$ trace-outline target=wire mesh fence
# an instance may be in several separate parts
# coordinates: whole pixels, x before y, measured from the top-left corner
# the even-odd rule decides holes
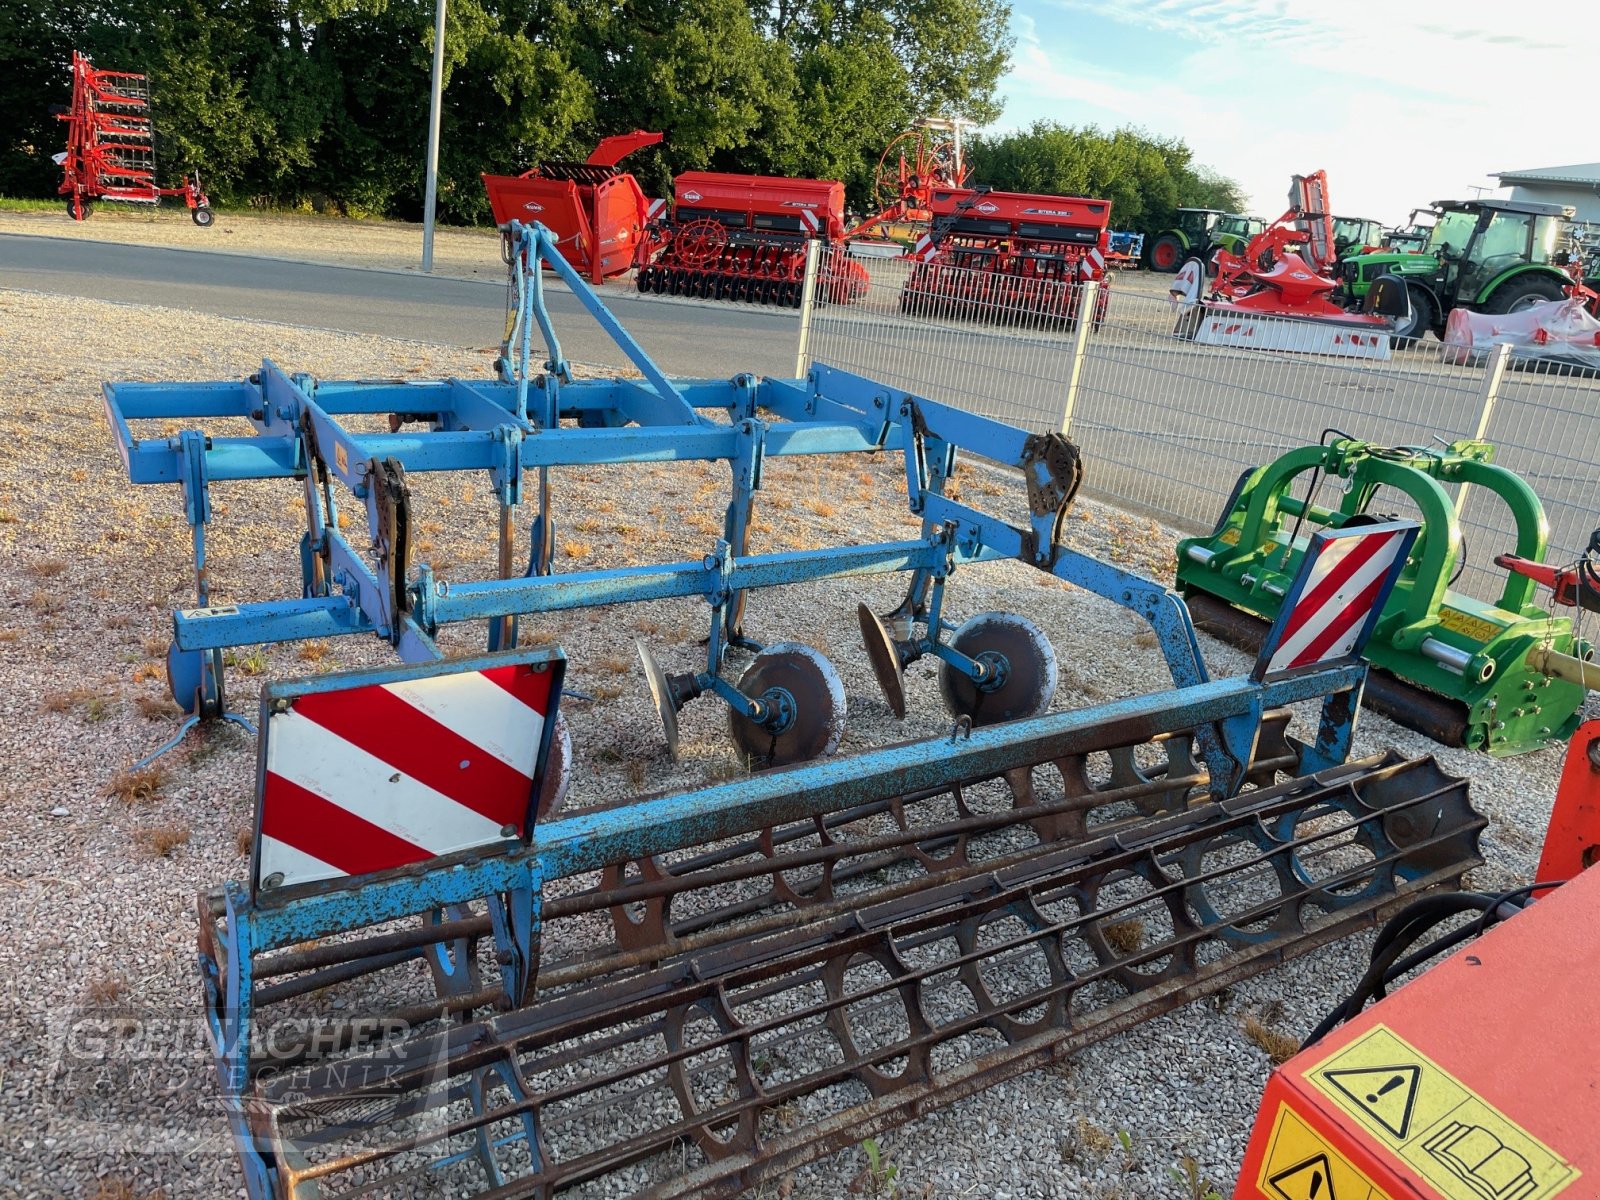
[[[844,303],[845,290],[823,271],[803,353],[805,360],[823,362],[1033,430],[1059,429],[1065,400],[1066,374],[1073,359],[1075,326],[1070,315],[1082,288],[1069,281],[1039,279],[1010,295],[996,294],[986,272],[948,267],[932,278],[911,258],[851,259],[867,278]]]
[[[1457,440],[1483,437],[1496,445],[1498,462],[1523,476],[1544,501],[1551,525],[1549,561],[1570,561],[1582,551],[1600,518],[1600,379],[1582,367],[1532,367],[1518,359],[1497,370],[1494,354],[1446,357],[1437,341],[1380,337],[1367,328],[1252,317],[1247,328],[1206,327],[1213,313],[1178,307],[1158,291],[1111,287],[1094,299],[1077,283],[997,287],[980,272],[946,271],[935,302],[915,260],[862,260],[868,281],[847,304],[820,291],[802,350],[802,363],[823,362],[1031,429],[1067,429],[1085,452],[1087,492],[1194,532],[1213,527],[1241,474],[1294,448],[1338,435],[1385,445],[1441,449]],[[1460,506],[1464,551],[1454,587],[1488,602],[1497,599],[1505,576],[1492,557],[1515,548],[1517,532],[1510,508],[1491,492],[1445,485]],[[1417,514],[1408,497],[1385,489],[1373,509],[1403,517]],[[1097,320],[1077,320],[1092,304]]]

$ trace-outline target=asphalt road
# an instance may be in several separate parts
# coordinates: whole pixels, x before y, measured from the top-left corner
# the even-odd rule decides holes
[[[0,287],[156,305],[235,317],[464,346],[484,346],[498,343],[504,323],[506,290],[502,284],[393,272],[279,261],[258,257],[19,235],[0,235]],[[622,323],[669,374],[720,378],[743,371],[788,377],[793,374],[799,321],[794,311],[658,299],[618,286],[604,288],[603,297]],[[548,304],[568,358],[620,367],[626,359],[565,287],[547,283]]]
[[[1482,368],[1444,366],[1432,342],[1381,364],[1354,364],[1306,356],[1241,354],[1172,340],[1170,314],[1157,287],[1117,288],[1104,330],[1091,341],[1071,430],[1090,458],[1090,491],[1199,529],[1211,526],[1240,470],[1316,437],[1329,424],[1386,444],[1425,444],[1475,434],[1481,410]],[[465,346],[493,345],[503,328],[505,295],[500,284],[230,255],[0,234],[0,286],[182,308],[223,315]],[[858,306],[821,308],[813,324],[815,358],[1032,428],[1059,428],[1072,343],[1068,333],[906,320],[899,311],[899,280],[893,264],[875,266],[872,298]],[[1585,544],[1600,506],[1600,380],[1508,373],[1488,432],[1503,464],[1524,475],[1542,496],[1558,557],[1574,557]],[[614,285],[601,293],[615,315],[670,375],[720,378],[742,371],[785,377],[793,372],[799,322],[794,311],[642,296]],[[623,366],[622,354],[564,286],[547,286],[548,302],[567,356],[579,361]],[[1499,588],[1488,550],[1510,548],[1508,515],[1494,498],[1474,496],[1465,517],[1478,549],[1460,586],[1487,599]]]

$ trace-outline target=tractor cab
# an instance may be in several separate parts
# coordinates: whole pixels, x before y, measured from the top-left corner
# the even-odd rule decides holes
[[[1358,252],[1367,247],[1379,247],[1383,237],[1382,224],[1375,220],[1334,216],[1333,221],[1333,234],[1335,257],[1342,258],[1353,252]]]
[[[1436,218],[1419,253],[1388,251],[1354,256],[1341,263],[1341,279],[1348,302],[1359,303],[1379,276],[1391,274],[1408,284],[1414,325],[1403,333],[1418,337],[1429,329],[1441,331],[1450,310],[1457,307],[1489,313],[1504,313],[1564,297],[1571,280],[1558,262],[1566,224],[1575,211],[1569,206],[1489,199],[1440,202],[1434,206]]]
[[[1263,231],[1266,223],[1261,219],[1208,208],[1178,208],[1172,224],[1147,243],[1147,265],[1154,271],[1175,272],[1186,258],[1197,257],[1207,260],[1216,249],[1221,248],[1239,254],[1251,238]]]
[[[1437,219],[1437,213],[1433,208],[1412,209],[1405,226],[1399,226],[1386,232],[1381,243],[1384,248],[1397,253],[1421,253],[1426,247],[1432,227]]]

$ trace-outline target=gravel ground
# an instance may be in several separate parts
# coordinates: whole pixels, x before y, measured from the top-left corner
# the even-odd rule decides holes
[[[0,290],[0,413],[7,448],[0,467],[0,891],[11,917],[0,950],[0,1193],[23,1196],[212,1198],[241,1192],[207,1065],[198,1056],[137,1065],[123,1087],[87,1094],[58,1065],[63,1034],[86,1006],[135,1009],[192,1022],[200,1004],[193,947],[196,890],[245,874],[254,740],[228,729],[209,730],[166,758],[153,796],[112,795],[115,774],[177,728],[161,665],[172,611],[193,596],[181,502],[176,490],[127,487],[100,410],[100,380],[240,378],[267,356],[288,368],[336,378],[488,374],[489,353]],[[1351,940],[1093,1047],[1060,1068],[1017,1079],[887,1135],[881,1143],[905,1196],[1182,1197],[1168,1170],[1187,1154],[1222,1192],[1230,1190],[1270,1060],[1243,1030],[1249,1016],[1300,1038],[1358,975],[1364,939]],[[696,659],[706,616],[698,604],[674,603],[557,615],[528,631],[567,648],[571,686],[595,698],[569,707],[577,756],[570,806],[727,777],[733,762],[717,706],[705,701],[684,710],[684,760],[668,763],[631,647],[645,638],[671,671]],[[688,465],[671,471],[571,470],[561,483],[560,557],[566,569],[699,555],[717,530],[724,486],[720,471]],[[1050,634],[1062,666],[1057,709],[1148,691],[1165,674],[1137,619],[1118,608],[1008,563],[964,569],[950,590],[956,617],[998,607],[1027,614]],[[908,681],[909,719],[896,723],[877,694],[854,627],[858,599],[886,609],[898,598],[892,580],[798,588],[753,597],[746,625],[757,639],[809,641],[833,659],[852,701],[843,753],[948,728],[930,668],[914,668]],[[903,535],[911,526],[889,462],[770,463],[754,539],[757,552]],[[1365,713],[1356,750],[1436,754],[1447,770],[1473,777],[1475,802],[1492,816],[1478,887],[1510,886],[1530,878],[1560,765],[1556,750],[1499,762],[1445,749]],[[298,585],[292,486],[234,483],[215,488],[214,599],[223,603],[285,594]],[[493,566],[491,501],[479,480],[414,478],[422,541],[417,550],[450,578],[487,577]],[[1169,576],[1170,533],[1145,520],[1083,502],[1070,523],[1072,545],[1148,573]],[[381,646],[350,641],[237,654],[227,682],[247,712],[260,681],[384,660]],[[865,1162],[855,1150],[805,1168],[767,1193],[812,1200],[842,1196]],[[964,472],[957,480],[968,498],[1013,499],[992,475]],[[1241,671],[1243,656],[1208,642],[1214,673]],[[461,632],[446,643],[465,651],[477,638]],[[187,1133],[181,1147],[160,1139],[170,1129]]]

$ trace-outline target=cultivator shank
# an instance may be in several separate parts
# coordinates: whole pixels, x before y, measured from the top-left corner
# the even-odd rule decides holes
[[[394,873],[300,888],[232,887],[203,901],[201,946],[238,1142],[255,1196],[436,1195],[552,1196],[592,1180],[611,1194],[727,1195],[1071,1051],[1373,922],[1395,901],[1474,866],[1479,829],[1462,781],[1392,755],[1298,776],[1305,748],[1285,736],[1281,705],[1358,690],[1363,668],[1344,663],[1261,683],[1236,679],[765,774],[696,793],[644,798],[539,824],[527,839]],[[289,1008],[315,1011],[329,986],[367,1017],[322,1046],[265,1046],[251,1032]],[[1250,761],[1251,789],[1217,802],[1195,747],[1210,736]],[[299,702],[280,685],[263,710],[270,744],[275,715]],[[495,979],[498,963],[535,963],[527,978]],[[422,922],[395,923],[409,906]]]

